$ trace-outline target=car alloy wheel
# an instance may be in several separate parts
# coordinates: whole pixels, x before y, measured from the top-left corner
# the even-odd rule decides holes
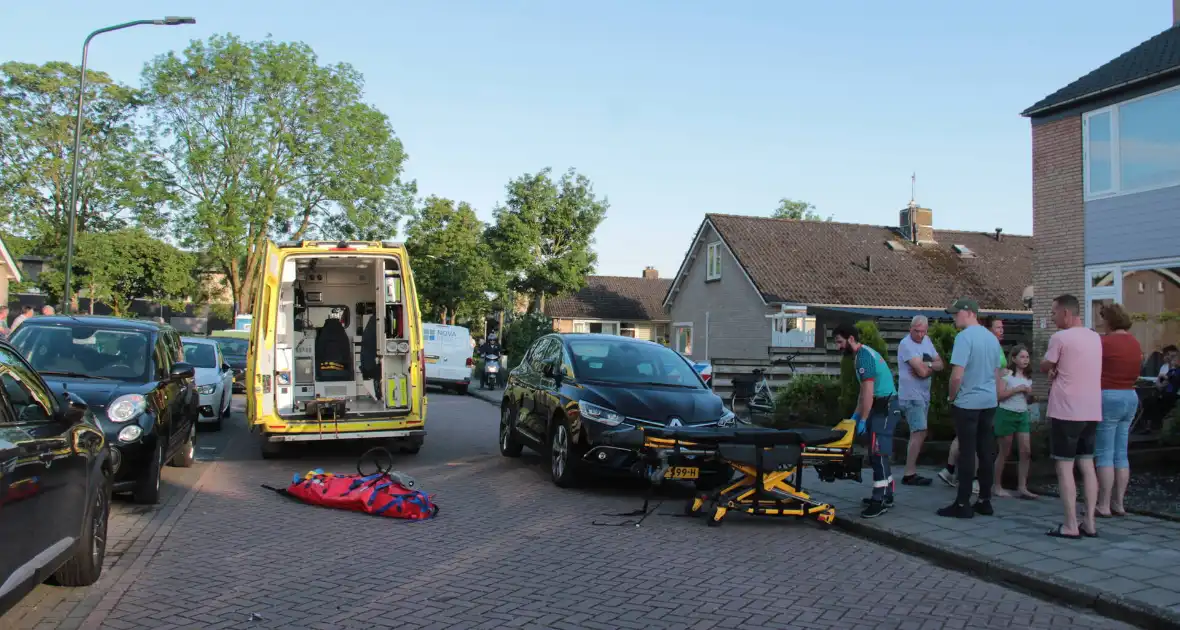
[[[154,487],[158,493],[161,483],[162,472],[163,470],[165,458],[165,449],[161,446],[157,446],[157,457],[156,468],[158,472],[154,477]]]
[[[92,516],[92,535],[91,548],[92,558],[95,566],[101,566],[104,558],[107,538],[107,530],[109,506],[109,495],[105,482],[98,492]]]
[[[563,423],[559,423],[554,427],[553,438],[551,444],[551,459],[552,475],[555,480],[559,480],[564,478],[568,463],[569,447],[569,435],[568,431]]]
[[[510,410],[506,407],[502,409],[500,424],[500,444],[501,450],[505,452],[509,450],[511,439]]]

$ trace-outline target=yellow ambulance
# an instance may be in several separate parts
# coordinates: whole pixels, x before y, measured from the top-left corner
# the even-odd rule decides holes
[[[346,440],[379,440],[409,454],[420,451],[426,432],[425,363],[420,312],[407,251],[401,243],[386,241],[302,241],[267,244],[256,286],[246,374],[248,423],[260,442],[263,458],[280,456],[286,445]]]

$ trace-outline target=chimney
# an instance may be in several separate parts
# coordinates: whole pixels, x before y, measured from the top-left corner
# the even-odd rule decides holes
[[[995,227],[995,238],[998,242],[1002,240],[1002,228],[997,227],[996,229]]]
[[[657,268],[650,266],[644,268],[642,274],[642,278],[647,279],[659,279],[659,274]]]
[[[932,224],[932,210],[920,207],[912,200],[907,207],[900,211],[900,221],[899,225],[901,234],[912,243],[921,244],[931,244],[935,243]]]

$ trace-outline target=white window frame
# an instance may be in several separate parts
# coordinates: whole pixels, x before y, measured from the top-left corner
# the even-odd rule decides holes
[[[689,341],[690,347],[695,341],[694,322],[676,322],[672,324],[670,338],[672,348],[676,351],[682,354],[687,354],[691,355],[691,349],[687,353],[684,348],[680,347],[680,343],[679,329],[689,329]]]
[[[1131,189],[1122,189],[1121,182],[1119,118],[1119,111],[1122,106],[1180,90],[1180,86],[1175,86],[1098,109],[1083,114],[1083,191],[1085,201],[1146,192],[1180,185],[1180,179],[1169,183]],[[1110,154],[1111,170],[1111,189],[1091,192],[1089,179],[1090,167],[1089,131],[1091,118],[1108,112],[1111,122],[1111,150]]]
[[[706,281],[713,281],[721,279],[721,269],[720,258],[722,243],[720,240],[707,244],[706,257]]]
[[[577,319],[573,321],[573,332],[582,332],[589,333],[589,324],[600,324],[604,327],[608,326],[612,326],[614,330],[614,333],[601,333],[604,334],[611,334],[618,335],[621,330],[621,326],[619,321],[609,320],[587,319]],[[578,330],[579,325],[584,325],[586,326],[587,330],[583,331]]]
[[[1085,267],[1085,295],[1084,299],[1085,325],[1090,328],[1094,327],[1096,313],[1092,312],[1092,304],[1095,300],[1110,299],[1119,304],[1123,304],[1123,278],[1130,273],[1143,270],[1176,267],[1180,267],[1180,257],[1169,258],[1096,265]],[[1107,272],[1114,274],[1111,286],[1095,287],[1091,286],[1093,274]]]
[[[791,307],[783,305],[779,313],[765,315],[770,322],[771,334],[771,347],[778,348],[815,348],[815,337],[816,317],[806,314],[806,307]],[[789,331],[783,330],[789,326],[785,323],[789,320],[799,320],[792,330],[801,331],[797,336],[808,340],[797,344],[779,345],[775,338],[790,335]]]

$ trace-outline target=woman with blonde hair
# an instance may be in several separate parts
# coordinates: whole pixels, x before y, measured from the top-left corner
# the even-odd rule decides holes
[[[1096,431],[1095,459],[1099,488],[1096,515],[1100,517],[1125,516],[1124,498],[1129,481],[1128,441],[1130,426],[1138,409],[1139,401],[1134,386],[1139,376],[1143,355],[1140,342],[1129,332],[1132,324],[1129,314],[1120,304],[1112,303],[1101,307],[1099,330],[1102,334],[1102,419]]]
[[[999,497],[1011,496],[1001,485],[1002,473],[1014,439],[1017,443],[1018,457],[1018,477],[1017,496],[1023,499],[1037,499],[1037,495],[1028,490],[1027,483],[1031,457],[1030,422],[1029,403],[1033,401],[1031,372],[1029,368],[1031,361],[1030,353],[1024,346],[1016,346],[1008,357],[1007,365],[1009,369],[1004,371],[1003,379],[997,382],[997,396],[999,400],[994,426],[999,445],[995,468],[993,495]]]

